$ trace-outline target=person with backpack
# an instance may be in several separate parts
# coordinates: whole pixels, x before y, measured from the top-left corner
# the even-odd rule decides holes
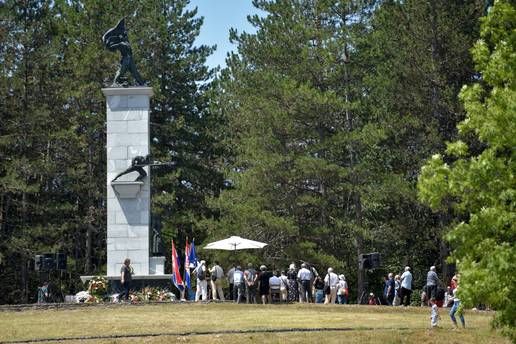
[[[199,265],[195,268],[194,273],[195,273],[197,278],[196,281],[197,282],[196,289],[195,301],[201,301],[199,300],[207,301],[207,283],[206,278],[207,270],[205,264],[206,264],[204,260],[201,260]]]
[[[222,285],[222,278],[224,277],[224,273],[222,268],[219,264],[218,261],[215,261],[215,265],[210,269],[211,276],[211,280],[212,300],[216,300],[225,301],[224,292],[223,294]],[[219,296],[219,298],[217,298],[217,297],[217,292]]]

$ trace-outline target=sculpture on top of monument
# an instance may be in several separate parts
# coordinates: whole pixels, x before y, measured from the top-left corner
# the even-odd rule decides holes
[[[138,86],[144,86],[146,83],[137,70],[132,54],[132,50],[130,45],[125,27],[125,18],[122,18],[117,24],[116,26],[110,29],[102,36],[102,40],[106,48],[112,51],[119,51],[121,55],[120,65],[113,82],[112,86],[128,86],[127,79],[123,76],[129,71]]]

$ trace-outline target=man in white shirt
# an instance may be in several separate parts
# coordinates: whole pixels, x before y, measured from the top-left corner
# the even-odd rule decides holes
[[[312,298],[312,296],[310,284],[313,276],[312,277],[312,272],[308,269],[306,264],[302,262],[301,267],[301,268],[298,272],[297,277],[299,281],[300,285],[300,302],[310,302]]]
[[[196,274],[197,280],[196,293],[195,298],[195,302],[200,301],[201,296],[202,296],[202,300],[206,301],[207,299],[207,291],[206,270],[205,261],[201,260],[200,264],[195,268],[194,273]]]
[[[269,279],[269,296],[270,302],[274,302],[274,298],[276,295],[281,302],[280,294],[281,282],[278,271],[274,271],[272,276]]]
[[[213,300],[218,300],[217,297],[217,293],[218,293],[220,300],[223,301],[225,300],[222,288],[222,279],[224,276],[223,270],[220,266],[218,262],[219,261],[215,261],[215,265],[210,269],[211,277],[212,299]]]
[[[234,285],[233,288],[233,294],[235,298],[237,303],[240,303],[241,301],[242,296],[244,292],[244,275],[242,271],[240,266],[237,266],[234,271],[233,276]]]
[[[406,265],[404,273],[401,276],[400,281],[401,279],[401,288],[400,297],[401,299],[400,304],[407,306],[411,305],[410,304],[411,297],[412,291],[412,275],[410,271],[410,267]],[[404,300],[405,298],[405,302],[404,304]]]
[[[325,283],[325,287],[329,285],[329,293],[326,293],[325,304],[335,304],[336,300],[338,282],[339,280],[337,274],[335,274],[333,268],[329,267],[331,268],[328,268],[328,273],[325,277],[324,281]]]

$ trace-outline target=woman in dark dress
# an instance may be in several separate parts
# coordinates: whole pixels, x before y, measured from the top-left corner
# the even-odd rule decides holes
[[[266,267],[267,266],[264,265],[260,266],[260,272],[258,280],[259,280],[259,291],[262,302],[265,305],[267,302],[269,294],[269,280],[271,276],[272,278],[272,274],[270,271],[266,271]]]
[[[297,271],[294,263],[290,264],[288,272],[287,270],[288,288],[288,301],[291,302],[295,302],[299,300],[298,284],[297,277]]]

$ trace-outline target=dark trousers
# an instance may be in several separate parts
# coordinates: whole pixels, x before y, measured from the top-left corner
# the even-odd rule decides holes
[[[411,298],[412,290],[402,287],[401,289],[400,296],[401,299],[400,304],[404,304],[405,306],[409,306],[411,301]],[[405,304],[404,302],[405,299]]]
[[[129,299],[129,294],[130,286],[131,282],[129,281],[124,281],[126,282],[122,283],[122,286],[124,290],[119,296],[119,300],[123,299],[122,298],[123,295],[126,301],[127,300]]]
[[[388,305],[391,306],[393,305],[394,296],[396,295],[392,294],[389,294],[391,295],[386,295],[386,300]]]
[[[312,292],[310,286],[310,280],[301,280],[301,290],[302,300],[304,300],[307,302],[311,302],[312,300]]]
[[[256,303],[256,285],[252,284],[254,285],[247,285],[246,288],[246,302],[249,303]]]
[[[234,300],[234,285],[233,283],[229,283],[229,298],[230,300]]]
[[[438,286],[436,285],[427,285],[427,294],[428,300],[432,300],[431,299],[436,297],[437,295],[437,290]]]

